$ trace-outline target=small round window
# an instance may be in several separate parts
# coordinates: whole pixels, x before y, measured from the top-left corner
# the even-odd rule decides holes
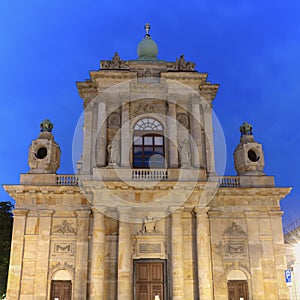
[[[248,151],[248,156],[249,160],[253,162],[257,162],[260,158],[256,153],[255,151],[251,150]]]
[[[36,157],[39,159],[44,159],[47,155],[47,148],[43,147],[42,147],[40,148],[39,148],[36,154]]]

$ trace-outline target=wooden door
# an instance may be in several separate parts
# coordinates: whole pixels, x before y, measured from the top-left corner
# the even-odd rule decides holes
[[[71,300],[71,297],[72,285],[71,281],[67,281],[53,280],[51,283],[51,300]]]
[[[231,300],[248,300],[248,290],[247,281],[241,280],[232,280],[228,281],[228,299]]]
[[[141,262],[135,262],[135,300],[153,300],[157,299],[164,300],[164,262],[148,262],[145,261]],[[159,296],[156,299],[155,296]]]

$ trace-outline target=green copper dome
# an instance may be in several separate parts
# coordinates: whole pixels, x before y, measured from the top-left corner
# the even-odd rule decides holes
[[[150,26],[151,25],[147,24],[145,25],[146,33],[146,34],[144,38],[138,45],[137,50],[138,56],[138,60],[157,60],[157,56],[158,50],[157,44],[153,41],[148,32],[149,32]]]

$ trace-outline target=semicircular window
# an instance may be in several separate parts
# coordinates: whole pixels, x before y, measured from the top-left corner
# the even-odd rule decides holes
[[[136,122],[134,127],[133,138],[133,168],[165,168],[165,153],[164,144],[163,127],[160,122],[152,118],[144,118]]]

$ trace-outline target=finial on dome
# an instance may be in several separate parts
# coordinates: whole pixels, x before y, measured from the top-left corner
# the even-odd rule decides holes
[[[147,38],[150,37],[149,31],[150,29],[150,24],[148,23],[146,23],[144,27],[146,32],[145,38],[146,36]]]

